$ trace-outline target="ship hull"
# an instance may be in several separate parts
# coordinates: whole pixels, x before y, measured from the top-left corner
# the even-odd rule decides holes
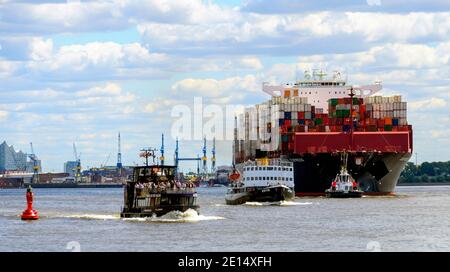
[[[348,170],[357,182],[364,195],[392,195],[395,191],[400,176],[406,164],[411,157],[412,153],[378,153],[368,152],[366,153],[359,153],[349,154]],[[331,153],[323,153],[321,154],[308,154],[301,156],[293,156],[286,159],[293,161],[294,171],[295,196],[325,196],[325,192],[331,185],[331,183],[340,169],[341,159],[339,154]],[[243,168],[243,164],[238,164],[237,167],[240,172]],[[362,159],[360,164],[355,163],[357,157]]]
[[[120,213],[121,218],[144,218],[156,216],[159,217],[171,212],[177,211],[180,212],[185,212],[190,209],[195,210],[198,214],[199,210],[199,206],[197,205],[185,206],[187,205],[169,205],[165,206],[160,206],[156,208],[139,209],[135,209],[127,210],[129,209],[124,209],[121,214]]]
[[[247,202],[274,202],[287,201],[292,200],[295,196],[294,190],[291,189],[285,186],[274,186],[270,187],[266,187],[256,188],[258,187],[251,188],[247,188],[251,190],[243,193],[229,194],[226,195],[226,204],[231,205],[238,205],[243,204]]]
[[[349,156],[348,170],[357,182],[360,189],[367,195],[390,195],[394,192],[401,173],[411,156],[411,153],[369,153],[365,154],[353,154]],[[325,191],[331,186],[331,182],[338,172],[341,163],[339,155],[329,154],[306,155],[302,157],[294,159],[294,177],[296,196],[308,196],[325,195]],[[356,164],[356,157],[362,158],[361,164]]]
[[[326,197],[331,198],[361,198],[363,193],[362,191],[327,191],[326,193]]]

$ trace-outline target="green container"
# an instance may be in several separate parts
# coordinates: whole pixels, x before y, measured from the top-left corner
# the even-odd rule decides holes
[[[315,121],[315,125],[319,125],[323,124],[323,122],[322,118],[316,118]]]
[[[289,136],[287,135],[282,135],[282,142],[289,142]]]
[[[346,118],[350,117],[350,110],[342,110],[342,114],[343,114],[342,118]]]
[[[354,97],[353,100],[353,105],[359,105],[359,99]]]
[[[392,125],[385,125],[384,130],[387,131],[392,131]]]
[[[336,106],[338,103],[338,99],[334,98],[333,99],[329,99],[329,104],[332,106]]]
[[[346,118],[350,117],[350,110],[337,110],[336,113],[336,117],[339,118]]]

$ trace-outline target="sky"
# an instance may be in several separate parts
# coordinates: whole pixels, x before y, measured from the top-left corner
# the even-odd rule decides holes
[[[30,152],[29,142],[33,142],[36,154],[43,162],[43,171],[62,171],[64,162],[74,159],[72,144],[76,143],[84,167],[116,164],[117,134],[121,132],[123,164],[130,165],[143,162],[138,156],[139,149],[146,147],[160,148],[161,132],[166,134],[166,158],[171,164],[175,143],[172,127],[174,122],[173,107],[179,105],[191,105],[196,97],[201,97],[206,105],[212,104],[224,107],[231,104],[247,105],[262,102],[269,98],[260,90],[263,82],[281,83],[295,81],[299,71],[316,68],[330,72],[338,69],[346,75],[350,84],[369,84],[379,80],[383,83],[382,95],[400,94],[408,103],[408,120],[414,131],[414,148],[418,161],[450,161],[450,1],[389,0],[301,1],[235,0],[231,1],[171,0],[102,0],[98,1],[26,0],[22,1],[0,0],[0,141],[4,140],[25,152]],[[218,165],[231,163],[231,141],[219,140],[216,145]],[[180,155],[187,158],[201,154],[201,141],[185,140],[180,143]],[[195,169],[195,164],[182,164],[186,170]],[[211,151],[211,144],[208,140],[208,157]]]

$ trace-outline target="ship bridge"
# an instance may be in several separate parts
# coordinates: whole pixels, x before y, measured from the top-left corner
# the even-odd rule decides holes
[[[348,97],[351,88],[355,94],[355,97],[361,98],[365,98],[379,92],[382,88],[381,82],[376,82],[373,84],[359,86],[355,85],[347,85],[346,80],[341,79],[340,73],[336,71],[332,79],[324,78],[327,74],[320,72],[321,73],[315,72],[312,77],[305,71],[305,79],[300,80],[293,84],[288,83],[279,85],[271,85],[266,82],[263,83],[262,90],[266,93],[273,97],[283,97],[287,98],[296,97],[307,97],[309,104],[313,105],[317,108],[321,108],[326,114],[328,111],[328,100],[332,98],[344,98]]]

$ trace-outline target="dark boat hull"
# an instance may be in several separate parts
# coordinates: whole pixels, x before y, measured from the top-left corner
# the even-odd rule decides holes
[[[231,205],[239,205],[243,204],[247,202],[276,202],[294,200],[295,194],[293,190],[287,187],[283,186],[273,186],[275,187],[263,188],[252,188],[252,191],[248,191],[239,195],[235,199],[232,194],[227,194],[226,200],[226,204]]]
[[[197,195],[196,193],[154,193],[143,196],[135,198],[132,195],[133,200],[132,201],[134,204],[130,207],[124,207],[121,213],[121,218],[145,217],[162,216],[166,214],[174,211],[185,212],[190,209],[194,210],[199,212],[199,207],[196,203]]]
[[[350,191],[346,192],[342,191],[327,191],[326,193],[326,197],[331,198],[361,198],[363,194],[363,192],[361,191]]]
[[[125,210],[120,214],[121,218],[138,218],[151,217],[155,216],[159,217],[171,212],[177,211],[181,212],[185,212],[190,209],[192,209],[198,212],[199,212],[199,206],[193,206],[172,205],[168,206],[160,206],[156,208],[139,209],[129,210]]]

